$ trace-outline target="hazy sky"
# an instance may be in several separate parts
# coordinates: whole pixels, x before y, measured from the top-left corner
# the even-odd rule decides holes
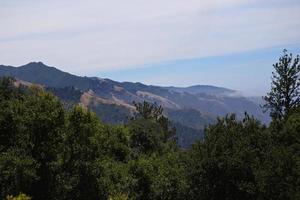
[[[296,54],[300,54],[300,0],[147,0],[69,0],[43,0],[0,0],[0,64],[19,66],[32,61],[41,61],[48,65],[57,67],[63,70],[80,75],[107,77],[118,80],[138,81],[153,84],[174,85],[211,84],[233,88],[255,94],[260,94],[266,91],[269,85],[272,66],[284,47]]]

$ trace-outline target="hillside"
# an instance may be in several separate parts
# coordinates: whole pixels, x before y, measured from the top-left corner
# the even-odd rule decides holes
[[[32,62],[28,64],[18,67],[0,65],[0,76],[11,76],[24,81],[42,85],[50,90],[68,104],[80,103],[96,112],[99,117],[105,122],[114,123],[123,123],[127,121],[130,115],[134,112],[133,101],[137,102],[146,101],[154,103],[155,102],[164,107],[165,113],[173,122],[189,129],[187,134],[191,134],[191,130],[195,130],[191,137],[186,135],[186,138],[193,138],[186,141],[181,138],[182,144],[192,143],[194,139],[203,137],[198,133],[207,125],[215,121],[217,116],[223,116],[229,113],[235,113],[239,118],[243,117],[245,111],[263,121],[268,123],[268,118],[262,112],[259,106],[253,100],[238,96],[233,95],[235,91],[229,89],[211,86],[198,85],[185,88],[171,87],[163,87],[147,85],[141,83],[123,82],[119,82],[108,79],[104,79],[95,77],[85,77],[77,76],[61,71],[56,68],[47,66],[40,62]],[[183,133],[179,133],[183,137],[185,137]],[[180,128],[181,132],[185,128]]]

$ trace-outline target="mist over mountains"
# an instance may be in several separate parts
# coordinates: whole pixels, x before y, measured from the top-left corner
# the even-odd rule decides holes
[[[236,91],[225,88],[206,85],[199,85],[188,87],[162,87],[130,82],[120,82],[112,80],[95,77],[86,77],[76,76],[66,72],[61,71],[54,67],[50,67],[40,62],[32,62],[19,67],[0,65],[0,76],[9,76],[14,77],[22,84],[38,84],[52,92],[68,105],[79,103],[95,112],[104,122],[113,123],[125,123],[135,111],[133,102],[139,102],[146,101],[163,106],[165,113],[177,129],[178,141],[181,146],[186,147],[190,145],[195,140],[203,137],[203,131],[204,127],[215,121],[218,116],[223,116],[229,113],[235,113],[239,118],[243,117],[245,112],[256,117],[266,123],[269,121],[268,115],[263,113],[259,105],[257,98],[248,98],[238,95]]]

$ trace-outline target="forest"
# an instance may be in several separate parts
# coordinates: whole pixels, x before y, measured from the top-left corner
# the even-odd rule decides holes
[[[250,199],[300,199],[300,73],[299,56],[294,57],[285,51],[274,66],[270,92],[264,97],[265,103],[261,108],[271,114],[272,122],[267,125],[247,114],[240,120],[233,114],[218,118],[217,122],[206,127],[204,139],[195,142],[190,149],[183,149],[177,146],[176,129],[171,126],[168,118],[163,115],[163,108],[159,105],[146,102],[134,102],[137,114],[124,125],[112,125],[101,122],[95,113],[79,105],[66,109],[55,95],[39,87],[19,87],[14,84],[14,78],[5,77],[0,80],[0,199],[67,200],[155,200],[168,200],[195,199],[212,200],[223,199],[227,200]]]

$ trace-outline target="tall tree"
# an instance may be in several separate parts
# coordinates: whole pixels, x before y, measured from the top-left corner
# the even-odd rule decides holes
[[[99,174],[97,174],[99,170],[94,169],[93,162],[96,158],[96,148],[93,143],[93,138],[101,129],[101,125],[94,113],[87,110],[79,105],[76,105],[67,116],[67,129],[64,136],[64,146],[61,154],[62,162],[63,178],[61,183],[62,187],[60,192],[64,199],[75,199],[79,200],[88,199],[90,200],[103,199],[101,194],[101,189],[97,188],[97,178]]]
[[[137,114],[134,118],[136,119],[137,118],[141,117],[145,119],[154,119],[157,121],[159,121],[159,119],[164,117],[163,114],[163,108],[156,103],[152,103],[154,104],[144,101],[142,102],[136,103],[138,102],[133,102],[134,105],[138,113]]]
[[[159,105],[155,102],[156,103],[150,103],[145,101],[141,103],[140,101],[139,103],[133,102],[133,103],[136,108],[137,113],[133,119],[136,120],[140,118],[147,120],[153,120],[159,124],[163,131],[163,136],[162,140],[165,142],[171,139],[176,139],[175,137],[176,131],[174,127],[170,127],[170,122],[168,118],[164,115],[164,109]]]
[[[269,109],[271,117],[275,120],[280,120],[284,118],[294,108],[300,103],[300,71],[299,54],[294,59],[292,54],[288,54],[287,50],[284,50],[282,55],[277,63],[273,65],[275,70],[272,74],[271,91],[267,95],[262,98],[267,102],[263,106],[267,112]]]

